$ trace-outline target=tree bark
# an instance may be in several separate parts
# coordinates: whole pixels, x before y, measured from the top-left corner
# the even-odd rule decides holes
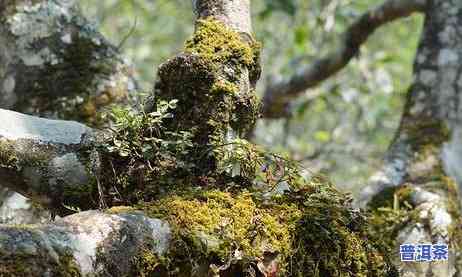
[[[136,257],[151,252],[160,255],[166,251],[169,243],[171,232],[168,223],[155,219],[147,218],[141,213],[136,212],[113,214],[94,211],[86,211],[58,220],[52,224],[36,225],[0,225],[0,276],[134,276],[132,271],[138,267]]]
[[[453,168],[457,168],[458,136],[458,87],[452,87],[460,77],[458,61],[461,54],[460,40],[454,35],[459,33],[461,5],[454,1],[435,0],[427,13],[427,21],[415,68],[417,78],[409,93],[408,103],[399,130],[388,155],[382,186],[364,191],[364,199],[369,199],[383,187],[410,184],[410,202],[420,212],[417,220],[400,231],[397,242],[421,242],[450,243],[453,235],[450,230],[455,224],[450,177],[455,176]],[[241,59],[253,43],[251,34],[249,0],[196,0],[193,4],[197,18],[197,35],[185,52],[162,64],[154,91],[156,96],[180,100],[171,125],[182,130],[199,126],[192,131],[194,144],[205,146],[226,143],[230,136],[241,136],[255,121],[255,97],[253,89],[260,74],[254,56]],[[0,225],[0,274],[9,275],[41,276],[51,274],[120,276],[134,274],[140,265],[137,257],[143,256],[143,262],[150,258],[145,254],[160,255],[169,247],[171,230],[166,222],[146,217],[142,214],[115,209],[114,214],[91,211],[83,212],[60,219],[55,224],[28,226]],[[95,146],[99,133],[79,123],[36,118],[10,111],[0,110],[0,116],[7,119],[0,129],[0,176],[8,180],[8,186],[54,208],[63,204],[70,209],[85,209],[97,205],[89,197],[98,184],[101,154]],[[364,243],[353,226],[362,220],[360,214],[345,208],[344,198],[334,200],[333,214],[348,214],[348,222],[336,218],[337,234],[348,246],[346,255],[352,255],[356,270],[362,270],[372,262],[379,260],[382,268],[388,266],[381,256],[370,249],[370,245]],[[400,265],[403,276],[452,276],[456,269],[456,258],[452,252],[450,262],[437,264]],[[222,25],[238,32],[238,39],[229,46],[231,53],[218,53],[214,47],[212,57],[201,41],[201,31],[213,36],[217,30],[225,38],[236,38],[235,33],[222,29]],[[256,266],[264,276],[274,276],[277,272],[276,253],[266,251]],[[216,167],[220,157],[215,155],[202,170],[206,173]],[[31,11],[24,11],[25,16],[39,17],[43,2]],[[321,188],[313,188],[321,199],[314,204],[321,204],[329,194]],[[204,272],[230,270],[231,264],[218,268],[206,267]],[[6,15],[18,1],[7,1],[3,11]],[[14,91],[17,82],[5,81],[7,92]],[[324,213],[320,218],[302,218],[307,222],[325,221]],[[348,252],[356,252],[356,247],[367,248],[357,257]],[[32,62],[42,61],[42,54],[32,56]],[[257,227],[261,217],[251,217]],[[310,201],[299,200],[310,209]],[[57,5],[55,1],[47,1],[53,8]],[[206,244],[215,242],[205,237]],[[318,216],[313,205],[313,217]],[[202,203],[193,199],[194,206]],[[239,251],[232,253],[239,259]],[[28,64],[30,56],[24,56]]]

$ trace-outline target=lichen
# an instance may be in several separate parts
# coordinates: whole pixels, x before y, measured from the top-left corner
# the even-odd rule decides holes
[[[27,71],[27,83],[32,85],[21,86],[25,93],[15,93],[19,96],[15,104],[15,110],[42,115],[75,120],[86,123],[91,126],[100,127],[109,123],[99,114],[104,108],[115,103],[126,103],[128,95],[134,88],[130,88],[132,75],[127,64],[119,57],[115,49],[104,40],[94,26],[81,17],[73,1],[60,2],[56,1],[39,2],[35,1],[12,1],[6,4],[5,26],[9,32],[7,39],[12,41],[11,45],[15,47],[19,65],[17,72]],[[16,74],[16,83],[23,82],[23,74]],[[31,95],[28,91],[35,91]]]

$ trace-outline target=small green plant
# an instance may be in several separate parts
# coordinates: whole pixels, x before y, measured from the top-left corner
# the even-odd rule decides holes
[[[143,160],[149,160],[155,157],[157,153],[166,152],[170,152],[175,155],[178,152],[184,152],[187,148],[192,146],[190,139],[191,134],[187,131],[173,132],[163,129],[163,122],[167,119],[173,118],[173,114],[170,111],[176,108],[176,100],[170,101],[158,101],[157,108],[154,112],[146,113],[142,111],[140,112],[128,108],[116,107],[112,109],[111,116],[114,122],[114,128],[111,129],[114,134],[110,143],[104,145],[107,151],[112,153],[116,153],[122,157],[128,157]]]

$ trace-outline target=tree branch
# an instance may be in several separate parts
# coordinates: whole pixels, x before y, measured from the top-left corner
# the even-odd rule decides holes
[[[83,208],[88,207],[91,202],[85,196],[91,194],[91,184],[95,184],[95,177],[98,173],[99,163],[99,154],[93,148],[94,137],[96,133],[91,129],[82,124],[75,122],[44,119],[26,115],[11,111],[0,109],[0,117],[3,121],[0,127],[0,177],[3,185],[47,206],[55,206],[61,202],[71,206]],[[71,203],[79,199],[78,203]]]
[[[87,211],[57,220],[54,224],[38,225],[0,225],[0,276],[130,276],[136,265],[136,258],[149,251],[158,255],[163,254],[168,248],[171,232],[168,223],[157,219],[148,218],[139,212],[112,214],[94,211]]]
[[[316,86],[339,71],[348,64],[350,60],[358,54],[360,47],[375,30],[382,25],[403,17],[406,17],[415,12],[422,12],[426,10],[427,0],[388,0],[381,5],[368,11],[352,24],[343,35],[342,43],[339,48],[328,54],[324,57],[313,62],[288,79],[268,85],[265,91],[263,101],[263,117],[274,118],[281,117],[287,113],[286,108],[288,102],[301,94],[307,89]]]
[[[76,6],[77,1],[62,1],[46,0],[34,1],[19,0],[15,1],[1,1],[0,9],[0,107],[51,118],[62,118],[80,121],[95,126],[103,125],[97,117],[97,112],[113,103],[125,103],[128,95],[136,90],[136,82],[133,76],[133,70],[119,54],[116,48],[107,41],[79,12]]]

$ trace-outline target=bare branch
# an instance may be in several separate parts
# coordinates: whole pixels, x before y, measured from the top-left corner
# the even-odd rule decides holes
[[[360,47],[375,30],[382,25],[403,17],[406,17],[415,12],[423,12],[427,4],[427,0],[388,0],[381,5],[364,13],[361,17],[352,24],[343,35],[342,43],[339,48],[328,54],[324,57],[316,60],[290,78],[273,84],[269,84],[265,92],[263,102],[263,117],[274,118],[283,116],[288,102],[301,94],[307,89],[316,86],[339,71],[348,64],[350,60],[358,54]]]

